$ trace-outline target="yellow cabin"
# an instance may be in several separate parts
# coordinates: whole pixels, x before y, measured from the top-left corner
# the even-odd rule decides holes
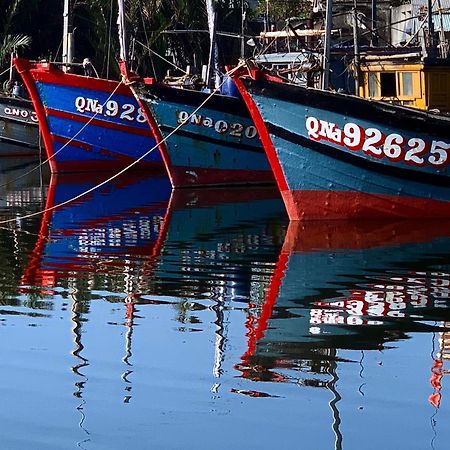
[[[414,54],[415,58],[408,58],[408,55],[367,55],[361,59],[359,74],[359,96],[376,100],[381,100],[425,110],[438,110],[443,113],[450,113],[450,62],[446,60],[421,60]]]

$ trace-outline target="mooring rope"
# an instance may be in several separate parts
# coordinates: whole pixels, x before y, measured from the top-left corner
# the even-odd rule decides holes
[[[0,188],[8,185],[23,178],[28,175],[39,169],[51,160],[63,150],[72,143],[75,138],[81,134],[84,130],[100,113],[97,111],[80,129],[77,133],[68,140],[60,149],[53,153],[53,155],[49,157],[33,168],[14,179],[10,180],[3,184],[0,184]],[[116,93],[118,89],[124,82],[122,79],[117,85],[113,91],[101,106],[102,109],[112,97]]]
[[[1,221],[0,220],[0,225],[19,221],[37,216],[54,210],[77,200],[103,186],[123,174],[137,164],[146,157],[153,151],[159,147],[158,143],[146,152],[127,166],[115,174],[103,181],[81,193],[67,200],[60,203],[36,212]],[[213,89],[211,93],[207,97],[187,118],[162,139],[160,143],[164,143],[182,127],[189,122],[192,117],[217,93],[226,81],[225,77],[220,85]],[[236,67],[226,72],[225,75],[229,76],[236,71],[245,65],[245,62],[240,62]]]

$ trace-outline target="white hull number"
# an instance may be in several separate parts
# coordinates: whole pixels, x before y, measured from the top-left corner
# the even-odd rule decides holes
[[[407,164],[421,167],[426,165],[439,168],[445,167],[450,161],[450,144],[439,140],[427,141],[417,137],[408,138],[398,133],[384,134],[377,128],[372,127],[364,128],[350,121],[341,129],[336,124],[310,116],[306,120],[306,129],[309,137],[315,141],[325,140],[354,151],[361,151],[370,156],[379,159],[386,158],[393,162],[403,162]]]

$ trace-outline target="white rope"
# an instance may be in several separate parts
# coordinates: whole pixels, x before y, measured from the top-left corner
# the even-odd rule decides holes
[[[10,71],[10,68],[7,68],[6,70],[0,73],[0,77],[1,76],[5,74]]]
[[[11,219],[0,221],[0,225],[34,217],[54,210],[75,201],[101,187],[113,180],[127,171],[137,164],[159,146],[159,144],[157,144],[123,169],[118,172],[117,173],[89,189],[67,200],[40,211],[21,216]],[[162,139],[161,143],[165,142],[183,126],[188,123],[191,118],[220,90],[221,86],[225,83],[226,79],[224,79],[220,85],[212,91],[202,103],[187,117],[185,121],[181,123]],[[240,64],[225,74],[228,76],[245,65],[245,63],[240,63]]]
[[[80,129],[77,133],[68,140],[58,151],[54,152],[52,156],[49,157],[33,168],[14,179],[9,181],[4,184],[0,185],[0,187],[8,186],[7,185],[19,180],[39,169],[45,164],[51,160],[63,150],[72,143],[75,138],[80,135],[89,124],[98,116],[99,112],[97,111]],[[123,79],[118,84],[113,91],[101,106],[98,110],[102,109],[117,91],[121,84],[123,84]]]

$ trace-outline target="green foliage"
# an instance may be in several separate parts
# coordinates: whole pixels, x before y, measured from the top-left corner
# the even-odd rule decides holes
[[[255,13],[265,17],[268,9],[270,23],[276,23],[280,21],[284,21],[290,17],[306,18],[311,10],[311,2],[308,0],[259,0]]]
[[[31,37],[24,35],[5,35],[0,45],[0,67],[4,67],[4,64],[9,61],[10,56],[12,52],[20,48],[29,47],[31,43]]]
[[[21,0],[15,0],[11,2],[2,2],[0,3],[0,10],[4,11],[1,24],[0,33],[0,67],[3,72],[3,68],[9,61],[11,52],[23,47],[29,47],[31,43],[31,37],[23,34],[10,34],[14,23],[14,18],[18,15],[21,4]],[[1,3],[6,3],[4,6]]]
[[[127,18],[128,26],[127,35],[134,64],[133,68],[143,74],[152,74],[154,69],[160,74],[164,73],[170,66],[154,56],[150,59],[148,48],[184,67],[188,64],[198,67],[208,62],[209,40],[205,0],[126,0]],[[13,47],[20,48],[20,54],[34,59],[41,58],[60,60],[61,56],[63,25],[63,0],[0,0],[0,63],[4,64],[6,56]],[[90,58],[101,76],[114,77],[118,72],[116,60],[118,53],[118,45],[116,19],[117,15],[117,0],[72,0],[75,47],[75,60],[79,62],[86,57]],[[215,0],[218,20],[217,30],[233,33],[241,33],[242,9],[249,11],[249,0]],[[235,38],[221,37],[218,42],[222,63],[229,63],[239,52],[240,41]],[[165,30],[187,30],[187,33],[169,34]],[[290,15],[299,11],[292,8],[288,9]],[[277,11],[281,11],[281,5],[286,2],[278,2]],[[25,34],[31,36],[33,40],[26,40]],[[287,4],[294,3],[288,0]]]

